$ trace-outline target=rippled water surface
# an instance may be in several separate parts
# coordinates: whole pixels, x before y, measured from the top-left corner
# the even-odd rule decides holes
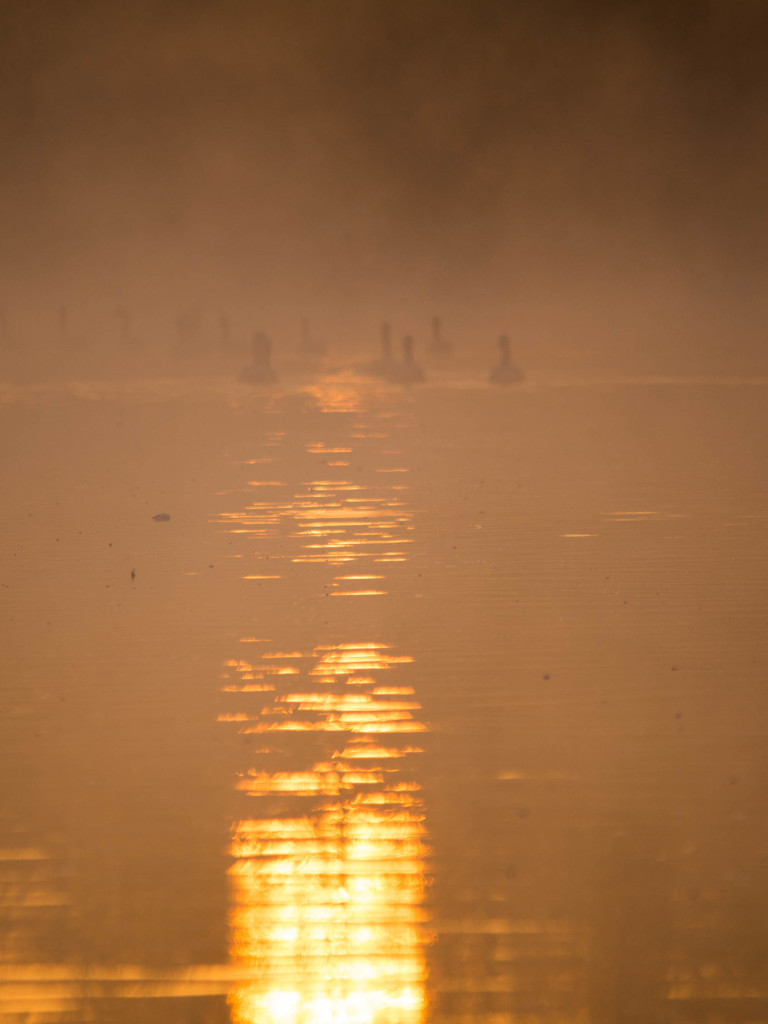
[[[768,532],[768,392],[764,382],[633,381],[490,388],[455,383],[404,391],[331,377],[306,386],[261,392],[213,380],[4,388],[2,395],[2,721],[0,725],[0,1019],[21,1022],[235,1022],[241,1024],[585,1024],[768,1021]]]

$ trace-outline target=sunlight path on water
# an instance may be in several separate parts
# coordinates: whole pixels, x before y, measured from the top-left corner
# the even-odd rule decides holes
[[[422,749],[412,739],[426,731],[412,685],[404,685],[406,668],[414,659],[381,640],[381,616],[375,611],[358,621],[343,640],[330,643],[319,628],[308,650],[306,625],[297,630],[303,650],[278,650],[264,646],[255,662],[230,661],[241,679],[266,677],[276,660],[290,662],[293,676],[271,676],[270,691],[225,685],[223,691],[239,693],[236,709],[219,716],[245,737],[260,736],[264,745],[239,772],[235,787],[251,803],[232,827],[231,944],[233,963],[246,965],[259,980],[236,988],[230,996],[234,1023],[241,1024],[419,1024],[425,1020],[428,858],[430,853],[417,762]],[[275,498],[253,500],[243,509],[222,513],[218,521],[252,543],[247,564],[275,558],[276,543],[283,541],[279,561],[294,566],[291,587],[318,596],[386,598],[385,573],[365,571],[381,563],[382,550],[401,560],[400,548],[412,541],[413,515],[401,490],[368,473],[369,482],[356,482],[352,476],[328,475],[285,486]],[[389,439],[352,390],[315,387],[310,394],[335,430],[332,438],[308,441],[304,449],[308,456],[344,454],[379,459],[371,443]],[[348,444],[338,444],[337,413],[356,414]],[[384,465],[373,466],[373,474],[407,472]],[[361,570],[338,575],[339,565]]]

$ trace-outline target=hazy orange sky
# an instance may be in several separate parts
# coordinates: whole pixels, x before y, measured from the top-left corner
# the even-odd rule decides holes
[[[354,315],[462,300],[469,310],[513,302],[522,317],[551,318],[555,307],[564,324],[606,316],[611,324],[647,315],[647,325],[737,323],[741,347],[757,355],[764,330],[765,204],[768,11],[760,0],[627,0],[623,2],[387,0],[225,0],[217,4],[144,0],[120,4],[7,0],[0,9],[0,187],[0,256],[7,301],[185,303],[201,300],[236,307],[253,302],[276,314],[297,301],[323,310],[346,305]]]

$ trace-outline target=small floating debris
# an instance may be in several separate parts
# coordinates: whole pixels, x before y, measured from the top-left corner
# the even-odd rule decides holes
[[[152,517],[154,521],[161,522],[168,522],[171,518],[170,514],[166,513],[158,513]]]

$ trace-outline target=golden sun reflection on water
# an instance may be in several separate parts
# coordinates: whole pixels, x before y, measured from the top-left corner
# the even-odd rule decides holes
[[[423,752],[417,742],[427,730],[414,689],[399,677],[386,685],[392,670],[405,674],[413,659],[376,640],[257,648],[250,659],[232,658],[224,664],[221,721],[241,735],[247,759],[233,785],[244,808],[232,827],[230,881],[230,954],[241,980],[228,996],[233,1024],[421,1024],[425,1019],[428,861],[430,857],[423,800],[413,764]],[[245,509],[218,513],[217,524],[254,544],[243,580],[278,579],[282,560],[297,567],[287,579],[290,586],[303,564],[326,565],[329,577],[317,596],[386,598],[388,570],[378,563],[407,561],[415,515],[404,500],[403,466],[378,464],[361,471],[384,433],[360,421],[350,434],[304,441],[305,464],[271,469],[268,478],[249,481]],[[343,380],[324,381],[305,391],[320,412],[358,412],[360,391]],[[318,468],[318,457],[325,467],[356,467],[346,473]],[[259,735],[260,749],[247,745]],[[283,593],[286,583],[270,588]]]
[[[259,582],[278,578],[280,559],[296,564],[323,564],[364,568],[360,563],[405,561],[403,545],[412,545],[413,513],[404,500],[409,484],[388,482],[409,473],[405,466],[371,465],[372,473],[336,473],[330,468],[348,466],[348,459],[326,461],[329,472],[317,472],[316,457],[341,454],[367,461],[372,455],[377,461],[384,453],[367,453],[367,441],[389,435],[359,431],[344,437],[342,444],[316,439],[303,445],[308,461],[301,470],[289,462],[274,466],[274,477],[247,480],[249,500],[244,509],[218,512],[213,521],[227,532],[259,545],[250,555],[267,566],[251,565],[251,571],[241,578]],[[346,410],[351,393],[345,385],[331,381],[321,394],[310,394],[323,411]],[[382,596],[387,591],[377,590],[336,591],[333,596]],[[279,552],[275,550],[275,540],[282,541]]]
[[[413,776],[410,764],[422,749],[402,740],[399,734],[427,729],[415,716],[421,710],[411,687],[379,685],[377,674],[413,660],[376,643],[318,645],[309,660],[299,652],[265,652],[262,658],[293,657],[304,661],[302,687],[258,698],[248,711],[232,711],[227,720],[239,723],[240,732],[311,733],[327,736],[327,756],[317,757],[317,746],[302,765],[304,748],[278,749],[275,744],[260,752],[260,763],[242,772],[235,786],[244,796],[259,799],[264,810],[233,824],[231,846],[231,956],[249,978],[229,994],[233,1024],[421,1024],[425,1019],[428,860],[429,850],[421,788]]]
[[[359,384],[354,378],[345,379],[342,374],[336,377],[323,379],[303,389],[306,396],[315,402],[318,411],[329,413],[348,413],[361,411],[361,394]]]

